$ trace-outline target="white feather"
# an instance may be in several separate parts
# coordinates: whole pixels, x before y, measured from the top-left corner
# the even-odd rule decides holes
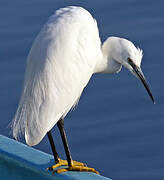
[[[25,137],[27,144],[32,145],[38,144],[45,135],[57,122],[61,117],[66,115],[69,110],[75,105],[83,90],[93,73],[94,67],[94,60],[98,57],[100,53],[99,51],[92,53],[95,49],[100,49],[100,41],[97,28],[97,25],[90,14],[82,8],[78,7],[68,7],[57,11],[53,16],[51,16],[37,37],[32,47],[28,57],[23,90],[21,99],[13,123],[13,134],[16,139],[20,133],[25,133]]]
[[[28,145],[35,145],[39,143],[46,134],[57,122],[60,118],[65,116],[72,107],[76,105],[83,90],[93,73],[101,72],[102,73],[111,73],[118,72],[127,60],[123,53],[126,48],[128,52],[132,54],[137,49],[128,44],[123,38],[121,42],[125,42],[120,45],[120,38],[108,38],[101,49],[101,45],[97,24],[88,11],[80,7],[68,7],[59,10],[53,15],[48,20],[34,42],[28,56],[23,89],[17,112],[13,120],[13,135],[16,139],[21,134],[25,135],[25,138]]]

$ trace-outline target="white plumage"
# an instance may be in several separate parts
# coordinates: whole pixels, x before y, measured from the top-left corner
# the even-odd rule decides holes
[[[17,112],[13,121],[13,135],[16,139],[21,133],[24,133],[27,144],[32,146],[38,144],[46,134],[57,122],[60,118],[65,116],[72,107],[75,106],[83,90],[93,73],[101,72],[104,73],[110,73],[119,72],[122,66],[123,65],[131,71],[133,71],[127,60],[128,56],[135,61],[134,62],[139,68],[142,57],[142,51],[136,48],[130,41],[123,39],[114,37],[108,38],[102,47],[96,22],[88,11],[80,7],[68,7],[59,10],[49,18],[47,23],[44,26],[34,42],[28,56],[23,89]]]

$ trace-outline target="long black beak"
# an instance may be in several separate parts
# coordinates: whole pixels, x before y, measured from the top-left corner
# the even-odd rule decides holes
[[[132,66],[133,70],[133,71],[140,80],[144,86],[148,93],[150,97],[154,104],[155,104],[155,101],[149,87],[146,81],[146,78],[145,78],[143,73],[140,67],[136,66],[130,58],[129,60],[129,64]]]

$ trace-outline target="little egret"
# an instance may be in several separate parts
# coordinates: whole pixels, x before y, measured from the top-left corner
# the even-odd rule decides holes
[[[17,139],[22,133],[25,137],[26,143],[31,146],[38,144],[43,138],[47,134],[50,142],[56,165],[55,165],[48,169],[57,172],[61,172],[70,170],[98,172],[96,170],[88,167],[82,163],[78,162],[72,160],[64,128],[64,118],[69,111],[76,105],[85,87],[94,73],[118,73],[121,69],[123,65],[126,68],[142,82],[153,102],[154,102],[154,99],[143,74],[140,67],[143,54],[141,49],[135,47],[133,43],[125,39],[117,37],[109,37],[102,45],[100,40],[98,27],[96,21],[88,11],[81,7],[71,7],[62,8],[56,11],[48,20],[36,38],[33,44],[28,56],[23,89],[21,97],[17,111],[13,121],[12,130],[13,128],[13,136]],[[62,138],[67,160],[61,160],[58,155],[51,133],[51,130],[56,123],[58,127]],[[53,169],[62,165],[68,165],[68,168],[57,170]]]

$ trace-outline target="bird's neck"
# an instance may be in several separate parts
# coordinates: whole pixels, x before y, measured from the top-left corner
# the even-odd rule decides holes
[[[107,39],[102,46],[102,48],[101,53],[102,53],[99,59],[97,59],[97,63],[95,67],[95,73],[115,73],[120,71],[122,66],[122,65],[115,60],[114,59],[112,55],[112,52],[109,44],[108,43]]]

